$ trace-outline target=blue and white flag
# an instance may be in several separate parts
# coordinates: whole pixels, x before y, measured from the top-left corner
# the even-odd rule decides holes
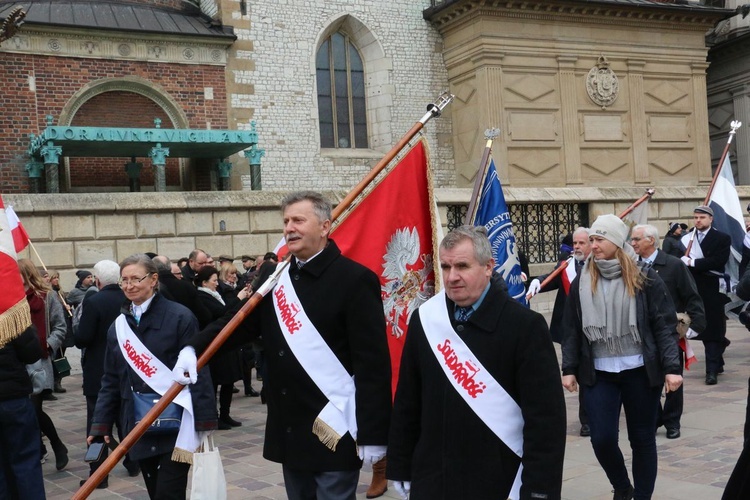
[[[518,249],[513,230],[512,223],[495,166],[494,161],[491,158],[477,202],[477,208],[471,224],[476,226],[483,225],[487,230],[495,263],[495,271],[502,275],[508,287],[509,293],[512,297],[521,303],[527,306],[525,286],[521,276],[521,268],[518,256]]]
[[[746,233],[743,213],[735,185],[729,155],[726,156],[710,197],[709,205],[714,213],[712,226],[718,230],[730,235],[732,243],[730,257],[725,268],[725,273],[729,275],[732,289],[739,279],[739,264],[742,258],[743,239]]]

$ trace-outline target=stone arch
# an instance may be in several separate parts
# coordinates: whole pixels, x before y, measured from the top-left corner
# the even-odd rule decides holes
[[[346,33],[356,46],[362,56],[365,73],[365,89],[368,131],[368,140],[370,149],[386,152],[390,149],[392,141],[391,125],[392,105],[394,98],[395,89],[391,82],[392,61],[386,54],[380,41],[370,29],[361,21],[353,15],[345,13],[340,13],[328,19],[316,38],[311,57],[311,73],[315,83],[316,65],[316,56],[323,41],[334,33],[340,31]],[[317,86],[314,82],[314,116],[318,116]],[[315,127],[318,145],[320,145],[319,128]],[[351,156],[357,156],[356,150],[351,150]]]
[[[175,129],[184,129],[189,128],[189,121],[187,115],[177,101],[161,86],[139,76],[123,76],[125,77],[104,78],[89,83],[80,88],[67,102],[61,111],[57,125],[62,126],[68,126],[72,124],[76,115],[86,103],[95,97],[108,92],[129,92],[145,97],[162,109]],[[70,158],[64,157],[64,170],[60,173],[68,192],[85,192],[93,188],[76,188],[72,187]],[[178,158],[177,163],[179,170],[179,185],[183,190],[189,182],[187,176],[191,169],[192,159]],[[149,190],[150,186],[143,186],[142,189]]]
[[[69,126],[80,107],[93,97],[106,92],[115,91],[121,91],[132,92],[143,96],[153,101],[164,110],[172,122],[174,128],[189,128],[189,122],[186,114],[175,100],[160,86],[146,79],[136,76],[124,76],[126,77],[100,79],[85,85],[71,97],[63,108],[60,115],[58,126]]]

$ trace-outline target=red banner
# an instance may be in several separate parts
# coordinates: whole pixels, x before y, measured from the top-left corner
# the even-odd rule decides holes
[[[3,290],[0,294],[0,347],[15,338],[31,325],[28,303],[26,299],[23,283],[16,260],[16,252],[11,229],[1,195],[0,197],[0,280]]]
[[[340,223],[335,227],[332,236],[344,255],[368,267],[380,277],[382,298],[387,325],[387,333],[392,365],[392,388],[395,392],[407,326],[413,312],[435,293],[435,268],[433,260],[433,239],[431,185],[428,175],[428,161],[424,141],[420,140],[353,209],[340,219]]]

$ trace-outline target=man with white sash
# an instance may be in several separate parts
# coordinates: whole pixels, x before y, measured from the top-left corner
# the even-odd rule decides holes
[[[288,195],[282,202],[285,241],[293,257],[273,290],[237,328],[222,349],[231,348],[262,336],[267,360],[267,374],[264,381],[268,408],[264,453],[266,459],[283,464],[284,480],[288,498],[303,500],[313,499],[354,500],[362,463],[373,464],[385,456],[391,407],[390,365],[379,280],[369,269],[343,256],[333,240],[328,237],[331,225],[331,204],[317,192],[299,192]],[[183,372],[193,373],[195,366],[195,351],[201,352],[235,314],[235,308],[195,336],[181,353],[174,371],[175,381],[190,382]],[[267,267],[261,277],[261,284],[273,269]]]
[[[484,227],[463,226],[450,232],[442,241],[439,250],[444,290],[421,306],[411,320],[403,355],[388,444],[387,476],[402,495],[413,500],[466,498],[489,499],[560,499],[566,428],[565,405],[562,391],[554,385],[559,383],[559,366],[544,318],[512,300],[501,277],[493,273],[493,262],[490,245]]]
[[[712,207],[700,205],[694,209],[694,230],[686,234],[681,240],[686,249],[691,240],[690,254],[681,258],[690,270],[704,305],[707,325],[705,330],[696,338],[704,342],[706,369],[705,384],[714,386],[718,381],[718,375],[724,371],[724,363],[723,354],[729,342],[726,338],[726,318],[723,307],[730,299],[720,291],[719,282],[730,256],[731,236],[712,227],[713,211]]]
[[[573,233],[573,255],[567,259],[568,265],[564,271],[555,278],[542,289],[541,284],[549,275],[541,275],[530,283],[527,295],[534,296],[539,293],[558,290],[555,300],[551,319],[549,325],[552,341],[561,344],[563,327],[563,316],[570,286],[591,252],[591,245],[589,239],[589,229],[585,227],[578,227]],[[583,402],[584,394],[583,386],[579,388],[579,419],[581,426],[579,432],[580,436],[590,436],[590,429]]]

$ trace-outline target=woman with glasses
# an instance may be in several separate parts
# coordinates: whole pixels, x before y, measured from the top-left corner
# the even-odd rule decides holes
[[[176,363],[179,352],[189,337],[198,331],[198,323],[193,314],[183,306],[163,298],[158,292],[158,271],[153,261],[146,254],[136,254],[120,262],[120,285],[126,298],[120,315],[108,331],[104,373],[87,444],[102,440],[109,443],[113,424],[117,419],[119,407],[125,432],[129,433],[150,407],[172,383],[170,371]],[[188,474],[193,453],[200,443],[199,431],[210,431],[216,428],[216,416],[210,377],[207,370],[201,369],[197,383],[185,388],[170,406],[130,450],[131,459],[139,461],[150,499],[185,499]]]
[[[54,386],[54,374],[52,364],[52,354],[61,347],[66,335],[67,331],[63,307],[60,302],[55,296],[50,286],[41,276],[31,261],[27,259],[19,259],[18,265],[23,281],[27,299],[30,309],[32,322],[36,329],[42,350],[41,364],[44,372],[44,379],[41,392],[35,393],[31,397],[41,431],[49,440],[55,454],[57,470],[62,470],[68,465],[68,451],[59,436],[52,420],[43,410],[43,401],[46,395],[51,394]],[[46,455],[46,449],[42,447],[42,461]]]
[[[662,386],[668,392],[677,390],[682,383],[681,369],[676,332],[676,313],[664,284],[653,269],[641,270],[636,263],[634,250],[627,242],[629,228],[617,217],[611,214],[598,217],[589,231],[592,251],[582,270],[571,285],[563,320],[562,359],[563,386],[571,392],[576,391],[578,382],[586,386],[583,400],[589,420],[592,447],[614,490],[614,500],[650,499],[653,493],[657,472],[656,424]],[[625,411],[628,436],[632,451],[633,484],[630,480],[618,441],[621,406]]]
[[[219,400],[219,414],[218,429],[227,430],[241,425],[242,423],[232,418],[230,414],[234,382],[242,379],[241,353],[239,349],[234,349],[216,356],[209,363],[214,389],[218,394]],[[219,283],[217,269],[212,266],[205,266],[197,272],[194,282],[198,290],[199,299],[211,313],[212,321],[221,318],[230,307],[249,296],[249,292],[245,289],[240,290],[239,294],[225,301],[218,290]]]

